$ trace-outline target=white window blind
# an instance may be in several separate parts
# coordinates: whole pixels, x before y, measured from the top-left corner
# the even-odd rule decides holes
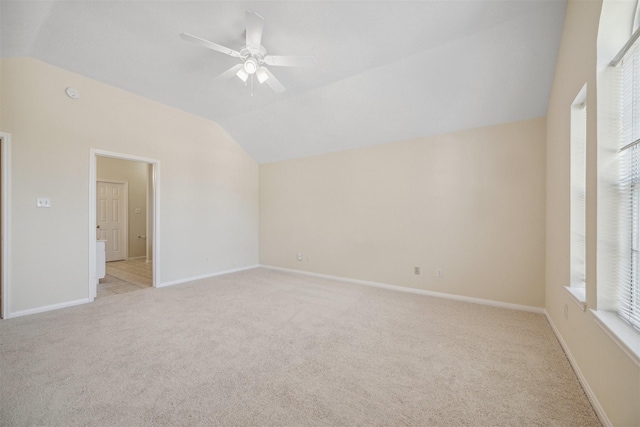
[[[619,240],[621,247],[621,261],[619,266],[618,309],[619,316],[640,331],[640,169],[640,48],[636,41],[618,64],[619,102],[619,115],[620,171],[619,180],[620,202],[619,211],[620,231]]]
[[[571,269],[570,286],[584,288],[586,279],[585,252],[585,229],[586,225],[585,218],[586,186],[586,112],[586,84],[577,96],[571,106],[571,160],[570,164],[571,172],[571,199],[570,203],[571,217],[570,229],[571,233],[570,249],[571,261]]]

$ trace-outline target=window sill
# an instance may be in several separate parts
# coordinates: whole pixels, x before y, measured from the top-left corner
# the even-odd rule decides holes
[[[584,287],[575,287],[565,286],[565,288],[569,293],[574,301],[580,308],[583,311],[585,311],[587,306],[586,297],[586,292]]]
[[[619,318],[617,314],[613,312],[591,310],[595,317],[595,321],[634,362],[640,368],[640,332],[636,330]]]

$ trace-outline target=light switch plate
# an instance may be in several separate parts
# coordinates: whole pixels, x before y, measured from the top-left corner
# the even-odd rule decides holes
[[[37,207],[40,208],[50,208],[51,206],[51,199],[49,198],[37,198]]]

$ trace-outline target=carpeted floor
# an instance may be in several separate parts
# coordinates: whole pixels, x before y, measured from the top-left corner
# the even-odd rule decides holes
[[[148,425],[321,426],[531,426],[596,426],[600,424],[548,323],[542,315],[422,296],[262,269],[257,269],[161,289],[152,288],[99,299],[89,304],[0,322],[0,426],[52,425],[61,426],[85,425],[118,426]]]

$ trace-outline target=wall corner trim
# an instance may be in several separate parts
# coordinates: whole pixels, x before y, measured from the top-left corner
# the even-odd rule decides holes
[[[388,284],[334,276],[279,267],[261,264],[260,267],[273,270],[334,280],[350,283],[381,288],[420,295],[447,299],[502,308],[531,312],[543,314],[545,310],[542,308],[515,304],[464,296],[437,292]]]
[[[570,351],[567,345],[549,314],[545,308],[544,313],[556,337],[567,357],[576,375],[595,411],[602,424],[606,427],[613,427],[613,425],[607,416],[601,405],[580,369],[576,361]]]

